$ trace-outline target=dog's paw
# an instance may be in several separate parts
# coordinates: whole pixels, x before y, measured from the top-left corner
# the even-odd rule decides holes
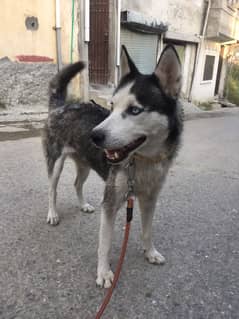
[[[145,251],[145,255],[146,259],[150,262],[148,263],[157,264],[164,264],[165,262],[165,258],[154,248],[149,249],[151,250]]]
[[[112,271],[111,270],[107,270],[109,271],[102,272],[99,274],[98,275],[96,281],[97,286],[101,287],[102,288],[110,288],[114,278],[114,275]]]
[[[47,223],[53,226],[54,226],[58,225],[60,220],[58,214],[55,212],[53,212],[49,210],[47,218]]]
[[[95,209],[94,207],[87,203],[86,202],[83,206],[82,204],[81,210],[85,213],[93,213]]]

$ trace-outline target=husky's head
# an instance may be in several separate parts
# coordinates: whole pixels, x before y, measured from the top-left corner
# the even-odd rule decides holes
[[[177,54],[173,46],[169,45],[163,51],[153,74],[147,75],[141,74],[130,57],[125,47],[122,48],[121,63],[121,80],[113,95],[111,102],[111,115],[100,124],[92,130],[92,140],[98,146],[104,149],[108,160],[112,163],[118,163],[126,159],[133,154],[136,153],[146,156],[158,156],[166,140],[170,138],[170,135],[175,134],[175,120],[177,116],[177,99],[180,92],[181,84],[181,65]]]

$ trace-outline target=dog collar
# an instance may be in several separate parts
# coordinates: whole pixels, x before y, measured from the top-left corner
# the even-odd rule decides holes
[[[147,157],[143,155],[139,154],[136,153],[134,156],[135,159],[138,160],[142,160],[153,164],[157,164],[169,158],[169,157],[168,153],[160,154],[159,156],[152,158]]]

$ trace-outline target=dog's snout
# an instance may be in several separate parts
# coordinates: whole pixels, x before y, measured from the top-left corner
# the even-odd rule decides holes
[[[91,134],[91,138],[94,144],[98,146],[102,146],[105,139],[105,135],[103,131],[99,130],[93,130]]]

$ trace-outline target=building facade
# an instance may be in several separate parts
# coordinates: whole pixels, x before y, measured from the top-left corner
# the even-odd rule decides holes
[[[119,1],[103,0],[91,0],[90,19],[91,38],[89,44],[89,76],[90,84],[116,84],[118,78],[119,52],[121,44],[125,44],[142,72],[152,72],[162,49],[168,43],[174,44],[179,54],[182,64],[183,76],[182,97],[197,103],[212,101],[215,95],[223,96],[227,59],[226,53],[230,46],[235,44],[239,38],[238,25],[238,1],[228,0],[194,0],[190,1],[184,0],[167,0],[163,1],[153,0],[148,0],[146,4],[145,0],[123,0]],[[105,21],[101,25],[100,21]]]
[[[11,105],[29,99],[30,82],[36,83],[33,91],[44,86],[42,97],[46,95],[47,84],[51,76],[63,65],[81,59],[87,62],[87,68],[73,86],[74,95],[85,99],[89,98],[89,88],[114,87],[118,83],[121,45],[125,44],[140,70],[146,73],[152,72],[164,47],[168,43],[174,44],[180,57],[183,75],[182,97],[197,103],[207,102],[213,100],[215,95],[223,96],[227,74],[230,48],[236,45],[239,35],[238,11],[239,5],[239,0],[166,0],[162,1],[156,0],[89,0],[38,0],[34,1],[28,0],[17,1],[9,0],[2,0],[0,15],[0,76],[6,79],[6,86],[10,83],[9,94],[13,95],[14,87],[12,75],[7,72],[8,65],[1,62],[6,56],[10,64],[17,68],[15,95],[26,92],[26,97],[16,99],[12,102],[6,96],[8,90],[3,86],[0,90],[0,104]],[[34,74],[34,64],[38,72]],[[40,84],[36,81],[41,78]]]

